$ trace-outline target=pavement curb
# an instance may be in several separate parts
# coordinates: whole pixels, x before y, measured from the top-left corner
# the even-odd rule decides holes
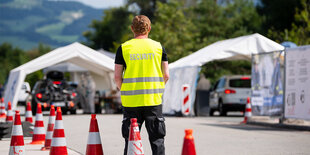
[[[258,125],[271,127],[285,129],[295,130],[306,131],[310,131],[310,126],[307,124],[309,124],[307,121],[291,119],[286,119],[282,122],[284,123],[279,123],[279,120],[276,118],[269,118],[269,119],[265,117],[260,117],[262,118],[253,118],[249,119],[247,123],[245,124],[254,125]]]

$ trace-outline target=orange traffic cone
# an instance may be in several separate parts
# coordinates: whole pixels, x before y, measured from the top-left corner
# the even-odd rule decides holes
[[[55,126],[53,134],[52,142],[51,144],[50,155],[66,155],[68,154],[66,144],[65,135],[63,126],[62,115],[61,108],[59,107],[57,107],[57,112],[56,117]]]
[[[252,112],[251,108],[250,97],[248,97],[247,99],[246,110],[245,108],[244,120],[240,123],[247,123],[248,119],[252,116]]]
[[[91,119],[89,131],[88,140],[86,152],[86,155],[103,155],[103,151],[101,141],[99,130],[98,123],[97,124],[96,114],[92,114],[91,117]]]
[[[128,148],[127,155],[144,155],[143,146],[142,148],[142,143],[140,135],[138,123],[136,118],[131,118],[131,122],[129,135]]]
[[[5,118],[6,117],[6,113],[4,100],[5,99],[1,98],[0,107],[0,118]]]
[[[9,100],[8,104],[8,108],[7,113],[6,122],[13,122],[13,113],[11,107],[11,103]]]
[[[24,143],[22,127],[21,120],[20,116],[19,111],[16,111],[15,113],[15,117],[14,124],[12,128],[11,141],[9,155],[24,154],[25,154],[25,150]]]
[[[42,112],[41,105],[39,102],[37,105],[37,110],[35,124],[32,140],[33,141],[29,144],[39,145],[37,144],[43,144],[45,140],[45,131],[44,127],[43,116]]]
[[[196,155],[195,145],[194,143],[194,139],[192,135],[193,131],[192,129],[186,129],[185,131],[185,135],[183,144],[182,155]]]
[[[55,116],[56,118],[55,112],[55,108],[53,104],[50,109],[50,112],[49,121],[46,134],[45,145],[41,150],[43,151],[51,149],[50,148],[52,139],[54,127],[55,121]]]
[[[28,123],[33,123],[32,113],[31,104],[29,101],[27,104],[25,117],[25,121],[30,122]]]

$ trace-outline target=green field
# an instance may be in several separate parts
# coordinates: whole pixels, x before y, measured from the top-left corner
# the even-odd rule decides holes
[[[0,36],[0,42],[2,43],[6,42],[10,43],[15,47],[17,47],[23,49],[29,50],[34,48],[38,46],[39,43],[37,42],[28,41],[28,40],[18,37],[10,36]],[[54,45],[50,45],[48,46],[55,47]]]

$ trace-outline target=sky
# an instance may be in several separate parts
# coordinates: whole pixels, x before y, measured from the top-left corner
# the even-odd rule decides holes
[[[78,1],[90,6],[96,8],[105,8],[118,7],[124,5],[124,1],[126,0],[68,0],[71,1]],[[62,0],[65,1],[69,1],[67,0]]]

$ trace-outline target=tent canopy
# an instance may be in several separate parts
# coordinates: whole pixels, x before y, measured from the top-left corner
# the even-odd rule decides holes
[[[88,70],[78,66],[78,65],[73,64],[69,62],[61,62],[63,63],[59,63],[55,65],[48,67],[44,69],[43,68],[43,73],[48,73],[46,72],[57,70],[55,71],[68,72],[87,72]]]
[[[230,39],[216,42],[210,45],[203,48],[192,54],[182,58],[171,64],[170,65],[171,68],[187,67],[192,66],[201,66],[205,64],[210,61],[222,59],[231,60],[241,60],[239,59],[251,60],[251,54],[263,53],[268,52],[284,50],[283,46],[257,33],[253,34]]]
[[[284,50],[283,46],[257,33],[253,34],[230,39],[216,42],[201,49],[194,53],[180,59],[173,63],[169,64],[170,72],[170,78],[167,84],[165,89],[164,96],[163,113],[168,114],[173,114],[176,112],[180,112],[182,108],[182,91],[181,89],[183,84],[189,84],[190,86],[191,114],[193,114],[193,110],[195,98],[198,75],[201,66],[205,64],[210,61],[217,60],[251,60],[251,55],[253,54]]]
[[[79,66],[97,74],[106,77],[108,84],[111,89],[115,89],[115,85],[113,81],[114,64],[114,60],[96,51],[81,44],[76,42],[72,44],[62,47],[56,49],[29,62],[26,63],[10,71],[9,79],[5,90],[5,97],[4,99],[5,103],[12,102],[12,108],[14,109],[16,106],[19,93],[21,89],[22,84],[26,76],[26,75],[50,66],[63,62],[69,62]]]
[[[97,51],[113,59],[115,59],[116,54],[105,50],[104,49],[100,49]]]

